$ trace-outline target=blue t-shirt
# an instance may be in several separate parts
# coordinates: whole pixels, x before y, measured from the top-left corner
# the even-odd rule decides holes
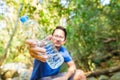
[[[47,63],[46,62],[42,62],[36,59],[34,61],[33,71],[31,77],[31,79],[29,80],[37,80],[43,77],[51,76],[55,75],[59,72],[60,68],[59,66],[57,69],[51,69]],[[64,62],[68,62],[72,60],[72,59],[69,53],[66,49],[67,48],[61,47],[60,48],[59,53],[60,51],[64,59]]]

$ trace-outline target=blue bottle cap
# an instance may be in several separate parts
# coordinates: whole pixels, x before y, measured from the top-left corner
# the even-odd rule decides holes
[[[28,16],[27,15],[23,15],[25,16],[20,17],[20,21],[23,23],[24,23],[28,20]]]

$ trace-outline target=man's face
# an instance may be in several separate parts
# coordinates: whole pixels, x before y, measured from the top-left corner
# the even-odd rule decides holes
[[[60,29],[56,29],[53,34],[53,41],[54,45],[58,48],[65,43],[65,35],[64,31],[63,31]]]

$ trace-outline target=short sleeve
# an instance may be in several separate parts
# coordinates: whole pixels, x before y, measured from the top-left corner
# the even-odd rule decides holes
[[[72,60],[72,58],[69,52],[67,51],[65,51],[63,56],[64,58],[64,62],[68,62]]]
[[[68,62],[72,60],[72,58],[69,51],[64,47],[63,46],[59,48],[61,49],[59,50],[61,53],[64,59],[64,62]]]

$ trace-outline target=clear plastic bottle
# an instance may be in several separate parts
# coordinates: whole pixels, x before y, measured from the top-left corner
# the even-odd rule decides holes
[[[45,39],[43,39],[39,41],[38,40],[37,47],[44,47],[46,49],[47,61],[46,61],[51,68],[54,69],[55,69],[61,66],[64,61],[64,59],[61,54],[56,48],[52,42],[51,40],[47,39],[43,38]],[[25,15],[26,16],[22,16],[20,19],[20,20],[23,24],[24,25],[27,27],[28,27],[32,24],[33,27],[35,23],[35,26],[37,23],[37,25],[39,24],[34,21],[27,18],[29,17]],[[42,30],[44,29],[38,29],[41,31],[39,32],[43,34],[40,36],[42,36],[46,37],[46,33]],[[38,54],[41,55],[43,54]]]
[[[43,38],[45,35],[44,36],[44,31],[39,29],[42,29],[40,25],[39,27],[39,25],[36,21],[29,19],[30,18],[26,15],[25,15],[20,18],[20,19],[22,27],[23,32],[24,30],[24,35],[26,35],[28,39],[29,38],[37,38],[35,37],[39,38]],[[38,33],[39,31],[39,35]]]

